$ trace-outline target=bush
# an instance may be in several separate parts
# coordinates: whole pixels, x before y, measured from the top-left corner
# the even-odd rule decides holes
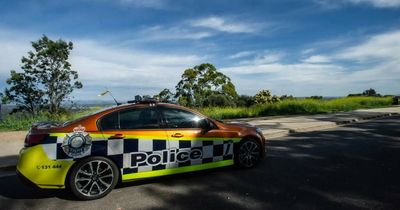
[[[254,100],[256,104],[266,104],[275,103],[280,101],[280,98],[275,95],[272,96],[271,92],[268,90],[261,90],[261,91],[257,93],[254,97]]]
[[[255,104],[254,99],[254,97],[246,95],[240,95],[237,100],[236,105],[236,106],[241,107],[249,107]]]
[[[211,95],[206,98],[203,103],[203,106],[208,107],[220,107],[235,106],[234,102],[231,101],[227,96],[219,94],[213,94],[215,95]]]
[[[311,97],[307,97],[307,99],[322,100],[323,98],[323,96],[309,96]]]

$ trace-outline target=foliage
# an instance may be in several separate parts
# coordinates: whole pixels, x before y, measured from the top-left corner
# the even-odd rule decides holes
[[[256,117],[278,115],[303,114],[329,113],[341,111],[349,111],[364,108],[374,108],[390,106],[392,102],[392,97],[352,97],[350,98],[341,98],[330,100],[297,99],[291,100],[284,100],[280,102],[271,104],[259,104],[249,107],[208,107],[199,109],[200,112],[215,119],[226,119],[252,117]],[[0,121],[0,130],[27,130],[33,123],[41,121],[56,121],[63,122],[63,121],[76,119],[99,109],[103,107],[90,107],[92,108],[73,111],[66,111],[60,114],[55,115],[47,112],[39,112],[35,117],[25,112],[20,112],[9,115],[2,121]]]
[[[22,57],[22,67],[23,73],[17,73],[11,70],[11,77],[6,81],[10,88],[5,91],[6,97],[9,101],[17,104],[22,109],[34,114],[43,104],[47,104],[49,113],[56,114],[60,112],[61,103],[66,100],[75,88],[82,88],[82,83],[78,81],[78,73],[71,69],[71,65],[68,61],[70,52],[73,48],[72,42],[66,42],[63,40],[54,41],[45,36],[32,44],[34,51],[29,51],[27,57]]]
[[[174,96],[174,94],[168,89],[166,88],[164,89],[158,94],[154,96],[154,98],[158,98],[159,101],[164,102],[168,102],[172,100]]]
[[[247,107],[251,106],[255,104],[254,99],[254,97],[252,96],[245,95],[241,95],[237,98],[236,105],[236,106],[241,107]]]
[[[366,90],[361,94],[364,96],[379,96],[381,95],[377,93],[374,89],[370,88],[371,89]]]
[[[280,98],[278,96],[274,95],[272,96],[271,92],[268,90],[261,90],[261,91],[257,93],[254,97],[254,100],[256,104],[266,104],[275,103],[280,101]]]
[[[306,98],[309,98],[307,99],[321,100],[323,99],[323,96],[311,96]]]
[[[208,96],[203,103],[204,106],[209,107],[222,107],[235,106],[235,103],[231,100],[225,95],[219,94],[214,94],[209,96]]]
[[[249,107],[235,107],[237,108],[229,107],[222,108],[214,107],[210,107],[199,109],[199,111],[206,115],[216,119],[224,119],[239,118],[268,116],[279,115],[306,114],[329,113],[343,111],[349,111],[364,108],[374,108],[390,106],[392,102],[392,97],[352,97],[350,98],[341,98],[329,100],[300,99],[288,100],[284,100],[276,103],[264,104],[259,104]]]
[[[289,95],[282,95],[280,98],[280,100],[291,100],[296,99],[291,95],[287,96]]]
[[[197,66],[185,70],[181,77],[181,79],[176,86],[176,92],[175,96],[180,104],[186,106],[193,106],[202,107],[207,98],[212,95],[216,95],[220,94],[226,96],[229,100],[233,100],[237,98],[237,94],[234,86],[229,77],[228,77],[222,73],[217,71],[215,67],[211,64],[207,63],[204,63]]]
[[[64,122],[69,120],[73,120],[89,114],[102,108],[103,107],[92,107],[90,108],[82,109],[74,111],[69,111],[65,110],[57,114],[52,114],[47,111],[40,111],[34,116],[29,113],[21,111],[6,116],[0,123],[0,131],[21,130],[27,130],[31,127],[33,123],[39,122],[48,121]]]
[[[35,114],[42,108],[45,101],[43,98],[45,92],[38,87],[37,78],[29,74],[23,73],[18,73],[12,69],[10,78],[5,81],[11,88],[6,88],[4,94],[3,103],[14,102],[18,107],[12,111],[14,112],[19,111],[26,111],[30,113]]]
[[[360,93],[356,94],[348,94],[347,98],[348,97],[359,97],[364,95]]]
[[[376,90],[375,90],[371,88],[369,89],[368,89],[364,91],[362,92],[364,93],[350,94],[349,93],[348,97],[366,96],[379,97],[382,95],[378,93],[377,94]]]

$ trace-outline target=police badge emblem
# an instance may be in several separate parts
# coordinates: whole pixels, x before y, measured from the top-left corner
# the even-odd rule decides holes
[[[86,131],[85,133],[85,127],[84,127],[80,125],[79,126],[74,128],[72,133],[67,134],[63,141],[62,146],[63,151],[69,156],[74,158],[78,158],[90,155],[90,151],[92,142],[92,138],[90,136]]]

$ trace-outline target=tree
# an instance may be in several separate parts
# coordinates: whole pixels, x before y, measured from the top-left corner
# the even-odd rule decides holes
[[[178,98],[178,102],[182,105],[189,106],[203,106],[206,98],[212,95],[216,95],[220,94],[226,96],[229,100],[233,100],[237,98],[237,93],[234,86],[229,77],[228,77],[222,73],[217,71],[215,67],[211,64],[207,63],[204,63],[197,66],[185,70],[181,77],[181,79],[176,86],[176,92],[175,97]]]
[[[255,101],[254,103],[254,97],[252,96],[244,95],[240,95],[237,99],[236,104],[237,106],[242,107],[249,107],[253,105],[254,105]]]
[[[323,98],[323,96],[309,96],[311,97],[306,97],[306,99],[311,99],[318,100],[322,100]]]
[[[174,94],[168,89],[166,88],[162,90],[159,94],[155,95],[155,98],[158,98],[159,101],[164,102],[169,102],[174,96]]]
[[[2,100],[4,103],[13,102],[17,105],[17,108],[12,111],[14,112],[24,110],[30,113],[35,114],[42,108],[45,101],[43,98],[44,93],[45,92],[38,88],[37,82],[37,78],[25,73],[18,73],[12,69],[11,73],[11,77],[5,82],[11,87],[5,89],[5,95]]]
[[[271,92],[268,90],[261,90],[261,91],[257,93],[254,97],[254,100],[256,104],[264,104],[275,103],[280,101],[280,98],[278,96],[274,95],[272,96]]]
[[[235,106],[235,103],[231,100],[229,100],[227,96],[220,94],[213,94],[209,96],[204,100],[203,105],[205,106],[218,107],[222,107]]]
[[[379,96],[381,95],[377,93],[374,89],[370,88],[371,89],[366,90],[361,94],[364,96]]]
[[[27,57],[22,57],[22,67],[23,73],[18,73],[11,71],[11,77],[8,81],[8,84],[12,86],[6,92],[6,97],[10,99],[11,102],[15,102],[22,107],[30,107],[28,110],[32,112],[31,108],[34,104],[47,104],[48,111],[52,114],[55,114],[60,112],[61,103],[66,100],[75,88],[82,88],[82,83],[78,81],[78,73],[71,69],[71,65],[68,61],[70,52],[73,48],[72,42],[66,42],[62,40],[53,41],[45,35],[37,41],[32,43],[33,51],[29,51]],[[32,92],[33,96],[29,97]]]
[[[280,100],[294,100],[295,98],[291,95],[285,95],[287,94],[280,96]]]

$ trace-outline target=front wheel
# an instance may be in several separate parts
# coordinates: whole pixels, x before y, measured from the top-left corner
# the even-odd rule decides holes
[[[236,150],[235,157],[235,161],[238,166],[244,168],[249,168],[253,167],[260,161],[261,153],[261,147],[259,143],[256,140],[252,139],[246,139],[239,143],[239,144]]]
[[[119,172],[117,166],[113,162],[106,158],[102,157],[90,157],[77,163],[73,168],[69,177],[69,181],[68,185],[73,194],[78,198],[84,200],[92,200],[97,199],[103,197],[109,193],[116,185],[118,181]]]

